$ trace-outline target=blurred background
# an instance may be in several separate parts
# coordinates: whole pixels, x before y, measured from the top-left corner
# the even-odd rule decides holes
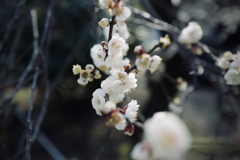
[[[122,160],[131,159],[129,155],[133,147],[142,137],[142,129],[137,127],[133,137],[125,136],[123,132],[113,129],[109,132],[105,124],[105,120],[96,114],[91,104],[92,94],[100,85],[101,81],[108,76],[103,74],[102,79],[93,81],[84,87],[77,83],[78,76],[72,75],[72,65],[79,64],[83,67],[87,64],[93,63],[89,53],[92,46],[106,39],[104,32],[97,24],[102,18],[111,18],[106,12],[99,9],[97,0],[0,0],[0,99],[1,107],[7,106],[0,118],[0,159],[24,159],[25,155],[26,142],[28,105],[31,88],[36,66],[39,66],[39,74],[33,99],[33,110],[32,114],[33,128],[37,123],[37,119],[44,113],[44,117],[37,140],[32,145],[31,150],[32,160],[38,160],[67,159],[71,160],[102,159],[107,160],[118,159]],[[240,0],[203,0],[199,1],[191,0],[124,0],[125,5],[130,7],[132,14],[126,22],[130,36],[126,40],[130,48],[127,55],[133,66],[135,59],[133,50],[136,45],[143,45],[146,51],[150,50],[158,41],[160,37],[168,33],[172,41],[171,45],[166,49],[153,52],[163,57],[163,61],[155,73],[146,72],[143,76],[137,77],[138,88],[126,96],[126,101],[119,104],[120,108],[132,99],[137,100],[140,105],[139,122],[152,116],[154,112],[171,110],[178,114],[185,107],[183,118],[192,133],[193,139],[193,146],[185,159],[192,160],[235,160],[240,159],[239,112],[240,97],[239,86],[232,87],[226,85],[220,68],[216,67],[213,60],[206,54],[199,56],[192,54],[175,40],[180,30],[187,26],[189,21],[196,21],[201,25],[204,35],[201,42],[207,45],[214,54],[218,56],[229,50],[235,54],[240,48]],[[33,46],[33,40],[32,25],[30,13],[31,8],[36,10],[39,33],[39,39],[38,44],[44,53],[37,57],[32,65],[32,69],[21,82],[20,77],[32,60]],[[188,83],[188,87],[180,92],[176,87],[176,80],[179,76]],[[172,103],[174,98],[178,98],[181,103]],[[165,27],[167,31],[159,31],[159,26]],[[41,110],[46,106],[46,112]],[[175,27],[167,25],[165,21]],[[14,89],[21,83],[17,90]]]

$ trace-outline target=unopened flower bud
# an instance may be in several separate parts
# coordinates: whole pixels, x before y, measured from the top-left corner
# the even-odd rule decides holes
[[[77,64],[75,66],[74,64],[72,70],[74,75],[75,75],[79,74],[81,70],[81,66]]]
[[[166,33],[165,37],[160,37],[159,41],[162,49],[163,49],[170,45],[171,43],[168,33],[167,35]]]
[[[96,68],[91,64],[87,64],[85,68],[85,69],[91,71],[89,72],[94,72],[92,71]]]
[[[101,21],[98,22],[99,26],[103,28],[105,28],[109,26],[110,21],[106,18],[102,18]]]
[[[134,53],[137,55],[142,55],[144,53],[144,49],[143,46],[139,45],[140,46],[136,46],[134,49]]]
[[[232,60],[232,55],[233,55],[230,51],[226,51],[223,55],[227,60]]]
[[[133,125],[129,123],[129,125],[128,123],[124,130],[125,135],[132,136],[135,130],[134,126]]]
[[[131,67],[132,66],[128,63],[124,65],[124,69],[126,73]]]
[[[179,98],[177,97],[176,96],[173,100],[173,103],[177,105],[181,105],[181,102]]]
[[[197,46],[192,46],[192,48],[190,47],[192,52],[197,55],[199,55],[199,56],[203,54],[203,50],[201,48]]]
[[[94,73],[94,78],[96,79],[100,79],[101,77],[101,75],[99,71],[97,70],[95,70]]]
[[[108,43],[106,41],[102,41],[101,44],[104,49],[108,50]]]

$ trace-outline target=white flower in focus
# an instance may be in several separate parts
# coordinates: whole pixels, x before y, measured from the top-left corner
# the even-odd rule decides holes
[[[140,105],[138,105],[136,100],[132,100],[126,107],[127,108],[125,112],[125,117],[132,123],[134,123],[136,120],[138,112],[137,114],[137,112],[139,108]]]
[[[109,41],[108,46],[108,47],[112,54],[115,54],[122,53],[122,51],[125,45],[125,40],[122,38],[118,36],[113,36],[111,40]]]
[[[150,147],[148,143],[144,141],[140,141],[142,142],[137,143],[132,150],[130,155],[132,159],[137,160],[149,160],[153,159],[151,157],[151,151]]]
[[[104,105],[99,108],[99,109],[101,113],[106,115],[115,110],[116,108],[116,103],[112,101],[107,101]]]
[[[113,1],[111,0],[99,0],[98,3],[99,3],[99,7],[102,9],[108,9],[110,5]]]
[[[75,75],[79,74],[81,70],[81,66],[77,64],[75,66],[74,64],[72,70],[74,75]]]
[[[148,119],[144,124],[144,129],[145,139],[149,144],[151,148],[153,159],[180,159],[183,155],[191,146],[191,135],[188,129],[184,123],[183,123],[179,117],[172,113],[164,112],[159,112],[154,114],[152,118]]]
[[[240,76],[238,71],[234,69],[229,69],[225,75],[224,78],[225,79],[227,84],[230,85],[239,85],[240,83]]]
[[[217,66],[218,66],[223,69],[228,69],[230,64],[230,62],[224,57],[219,58],[217,60],[217,64],[216,62]]]
[[[99,26],[103,28],[105,28],[109,26],[110,22],[107,18],[102,18],[98,23]]]
[[[140,72],[143,72],[148,69],[150,64],[151,58],[152,57],[148,54],[144,54],[141,56],[137,57],[135,63],[137,67]]]
[[[101,116],[102,114],[100,110],[100,109],[105,103],[105,92],[101,89],[96,89],[93,93],[92,103],[93,107],[96,111],[97,114]]]
[[[155,55],[153,56],[152,56],[150,61],[149,68],[148,68],[151,72],[152,73],[157,70],[158,65],[161,63],[162,59],[162,58],[156,55]]]
[[[222,55],[228,60],[232,60],[232,58],[233,54],[229,51],[227,51]]]
[[[181,43],[185,43],[189,44],[196,43],[202,38],[203,34],[203,32],[200,25],[198,23],[194,22],[189,22],[187,27],[183,29],[179,37],[179,40]]]

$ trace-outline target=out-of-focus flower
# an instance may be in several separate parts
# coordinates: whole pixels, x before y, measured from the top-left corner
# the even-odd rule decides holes
[[[132,150],[130,155],[132,159],[137,160],[152,160],[152,156],[151,149],[148,143],[144,141],[140,141],[142,142],[137,143]]]
[[[189,22],[187,27],[183,29],[181,33],[180,32],[179,40],[180,42],[185,44],[185,43],[189,44],[196,43],[202,38],[203,34],[203,32],[200,25],[198,23],[194,22]]]
[[[217,66],[218,66],[223,69],[228,69],[230,64],[230,62],[224,57],[219,58],[217,60],[217,64],[216,62]]]
[[[74,64],[72,70],[74,75],[75,75],[79,74],[81,70],[81,66],[77,64],[75,66]]]
[[[124,26],[125,22],[126,19],[130,17],[131,13],[131,10],[127,7],[122,7],[122,11],[117,15],[116,16],[116,22],[118,23],[116,23],[118,27],[120,27]]]
[[[224,52],[223,56],[228,60],[232,60],[232,58],[233,54],[229,51],[225,51],[227,52]]]
[[[110,22],[107,18],[102,18],[98,23],[99,26],[103,28],[105,28],[109,26]]]
[[[180,77],[179,76],[176,80],[177,84],[176,83],[176,88],[180,91],[186,91],[188,86],[188,83],[185,81]]]
[[[234,69],[229,69],[225,75],[224,78],[225,79],[227,84],[230,85],[239,85],[240,83],[240,76],[238,71]]]
[[[112,101],[107,101],[105,104],[100,107],[99,108],[100,112],[105,115],[106,115],[115,110],[116,108],[116,103]]]
[[[127,124],[125,128],[124,127],[124,131],[125,135],[132,136],[135,130],[134,126],[131,124]]]
[[[179,117],[172,113],[164,112],[159,112],[154,114],[152,118],[148,119],[144,124],[144,130],[145,138],[146,142],[148,142],[151,148],[152,158],[155,159],[171,159],[173,160],[180,159],[183,155],[191,146],[191,135],[188,129],[184,123],[183,123]]]
[[[85,67],[85,69],[91,71],[89,72],[93,72],[95,68],[92,64],[87,64]]]
[[[153,56],[152,56],[150,61],[149,68],[148,68],[151,72],[152,73],[157,70],[158,65],[161,63],[162,59],[162,58],[156,55],[155,55]]]
[[[102,9],[108,9],[110,7],[111,3],[115,2],[112,0],[99,0],[98,3],[99,3],[99,7]]]

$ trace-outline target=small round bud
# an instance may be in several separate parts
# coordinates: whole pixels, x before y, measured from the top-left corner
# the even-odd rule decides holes
[[[223,55],[227,60],[232,60],[232,55],[233,55],[230,51],[226,51]]]
[[[96,79],[100,79],[101,77],[101,75],[99,71],[97,70],[95,70],[94,73],[94,78]]]
[[[81,66],[77,64],[75,66],[74,64],[72,70],[74,75],[75,75],[79,74],[81,70]]]
[[[91,71],[89,72],[93,72],[95,68],[94,65],[90,64],[87,64],[85,68],[85,69]]]
[[[98,22],[99,26],[103,28],[105,28],[109,26],[110,21],[106,18],[102,18],[101,21]]]
[[[162,49],[163,49],[170,45],[171,43],[168,33],[167,35],[166,33],[165,37],[160,37],[159,42]]]
[[[132,66],[128,63],[124,65],[124,69],[126,73],[131,67]]]
[[[140,46],[136,46],[134,49],[134,52],[135,54],[140,56],[141,55],[144,53],[144,49],[143,46],[139,45]]]

